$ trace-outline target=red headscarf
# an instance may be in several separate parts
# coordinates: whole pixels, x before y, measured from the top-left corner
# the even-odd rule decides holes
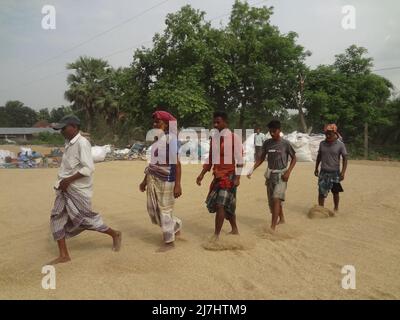
[[[177,121],[176,118],[169,113],[165,111],[157,111],[153,113],[153,119],[156,119],[164,121],[168,123],[170,121]]]

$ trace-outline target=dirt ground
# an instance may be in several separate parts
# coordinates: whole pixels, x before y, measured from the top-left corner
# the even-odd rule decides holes
[[[250,180],[243,176],[238,192],[237,216],[240,236],[229,236],[227,223],[219,246],[210,245],[209,239],[213,232],[214,220],[203,205],[211,178],[210,173],[199,188],[194,182],[200,170],[200,165],[183,166],[183,196],[176,203],[175,214],[183,220],[182,240],[177,241],[175,250],[164,253],[156,252],[162,243],[161,232],[158,226],[152,225],[146,211],[146,198],[138,189],[146,163],[138,161],[97,163],[94,179],[93,209],[101,214],[108,225],[123,232],[122,250],[118,253],[111,252],[111,240],[105,235],[93,232],[86,232],[68,241],[72,262],[56,266],[56,290],[42,289],[42,266],[57,255],[57,248],[49,229],[49,215],[55,198],[52,188],[58,169],[0,169],[0,299],[272,299],[400,299],[400,164],[363,161],[350,161],[347,177],[343,183],[345,191],[342,195],[340,212],[336,217],[310,219],[306,214],[316,202],[317,190],[312,163],[298,163],[291,177],[284,209],[288,223],[279,227],[275,235],[267,231],[271,218],[267,210],[266,194],[262,168],[258,169]],[[356,272],[356,290],[342,289],[342,268],[346,265],[354,265]],[[326,207],[333,208],[332,200],[329,196]]]

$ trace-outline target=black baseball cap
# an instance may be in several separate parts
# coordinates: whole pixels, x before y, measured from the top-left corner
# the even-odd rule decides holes
[[[80,119],[74,115],[67,115],[62,118],[59,123],[55,124],[53,127],[54,130],[58,130],[62,129],[68,125],[80,125]]]

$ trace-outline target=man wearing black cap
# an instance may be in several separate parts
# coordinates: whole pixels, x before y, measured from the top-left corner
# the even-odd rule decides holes
[[[65,150],[59,170],[57,182],[54,187],[56,190],[56,197],[54,207],[52,210],[50,221],[53,237],[57,241],[59,249],[59,257],[48,264],[54,264],[71,261],[67,248],[65,239],[75,236],[85,230],[93,230],[110,235],[113,239],[113,251],[119,251],[121,243],[121,232],[113,230],[104,224],[100,215],[91,210],[92,189],[94,165],[91,153],[91,147],[90,142],[79,133],[80,129],[80,119],[73,115],[69,115],[62,118],[60,122],[52,128],[56,130],[60,130],[66,141]]]

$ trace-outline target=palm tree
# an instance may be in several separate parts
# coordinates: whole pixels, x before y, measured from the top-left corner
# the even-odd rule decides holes
[[[89,133],[92,130],[95,113],[103,111],[103,105],[105,100],[109,101],[109,98],[104,99],[107,94],[107,83],[112,70],[108,63],[104,60],[87,57],[79,57],[78,60],[67,65],[67,70],[74,70],[75,72],[68,75],[67,80],[69,88],[65,93],[65,98],[72,103],[72,107],[74,111],[81,111],[85,113],[86,129]]]

